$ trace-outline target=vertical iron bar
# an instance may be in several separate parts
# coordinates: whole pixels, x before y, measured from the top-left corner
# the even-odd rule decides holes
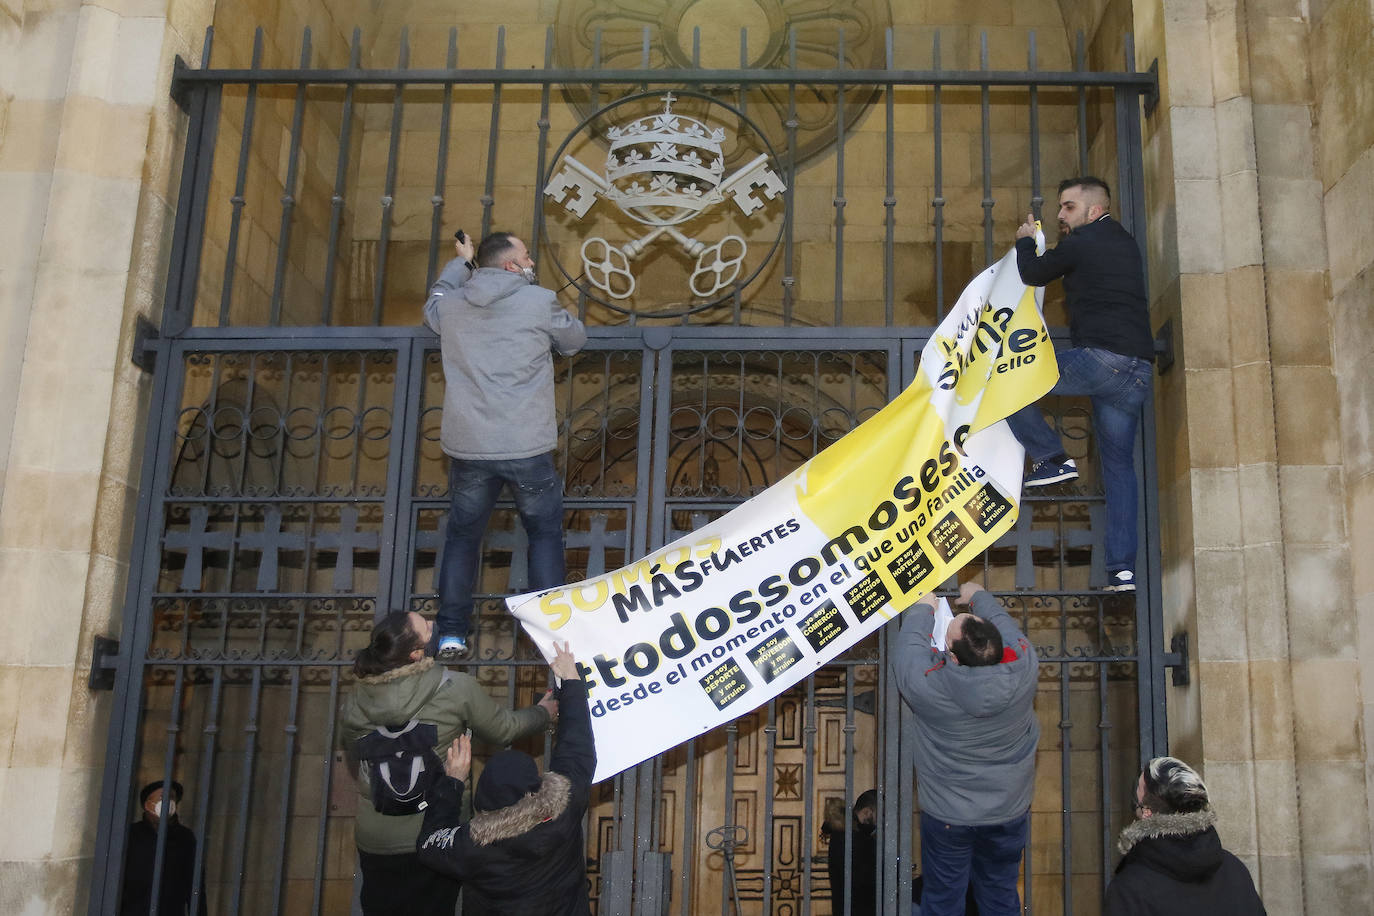
[[[223,666],[212,666],[212,684],[207,723],[202,729],[203,737],[198,786],[196,791],[195,834],[197,841],[196,857],[192,877],[193,892],[190,907],[190,913],[199,913],[203,891],[206,852],[210,844],[209,827],[210,797],[214,771],[223,683]]]
[[[262,665],[254,665],[248,719],[244,726],[245,744],[243,755],[237,830],[232,853],[232,864],[226,877],[232,884],[229,913],[244,913],[243,896],[245,880],[245,860],[251,808],[252,784],[257,745],[258,721],[261,700],[263,669]]]
[[[189,89],[187,141],[174,226],[162,323],[162,337],[174,336],[190,326],[193,320],[206,220],[209,189],[212,174],[221,98],[221,86]],[[207,27],[202,48],[201,68],[209,69],[214,27]]]
[[[274,912],[281,912],[283,901],[284,881],[288,852],[287,842],[290,831],[290,819],[292,804],[293,767],[298,729],[297,721],[299,704],[301,667],[296,665],[291,667],[291,690],[285,735],[285,747],[283,752],[281,801],[278,822],[278,839],[276,869],[273,891],[273,902]]]
[[[434,285],[438,264],[438,255],[444,210],[447,164],[452,107],[453,83],[445,83],[442,90],[442,106],[439,129],[439,142],[436,166],[434,192],[431,201],[432,207],[431,230],[425,289],[429,290]],[[457,66],[457,27],[450,27],[445,68],[452,72]]]
[[[690,739],[687,743],[683,803],[682,807],[684,819],[683,840],[680,846],[681,864],[680,887],[681,887],[679,908],[680,916],[688,916],[692,911],[692,893],[693,887],[692,876],[695,868],[696,850],[696,818],[698,795],[696,784],[697,780],[696,739]]]
[[[1087,91],[1085,86],[1080,85],[1077,89],[1079,166],[1078,173],[1081,176],[1089,173],[1088,154],[1087,122]],[[1084,33],[1080,30],[1076,32],[1075,49],[1075,69],[1080,73],[1086,70]]]
[[[845,679],[845,689],[844,724],[842,730],[844,737],[844,804],[841,814],[845,844],[843,864],[844,882],[840,889],[832,888],[832,896],[838,889],[841,901],[845,901],[844,912],[848,913],[850,909],[848,902],[852,900],[854,872],[852,865],[854,842],[852,808],[855,800],[854,763],[854,733],[856,729],[854,718],[854,690],[855,686],[854,669],[853,665],[846,665],[844,669]]]
[[[774,812],[774,792],[764,791],[764,807],[762,823],[764,827],[763,848],[763,887],[762,891],[763,913],[771,910],[773,880],[775,859],[774,846],[774,834],[771,828]],[[776,698],[769,700],[766,711],[765,740],[765,765],[763,770],[764,774],[772,774],[775,768],[777,731]]]
[[[993,220],[992,210],[995,203],[992,196],[991,150],[990,99],[990,86],[985,83],[981,88],[981,141],[983,196],[981,204],[984,212],[983,225],[985,256],[984,266],[994,264]],[[989,56],[987,32],[983,31],[980,37],[980,69],[986,72],[989,68]]]
[[[1044,200],[1041,185],[1041,165],[1040,161],[1038,87],[1032,83],[1029,87],[1029,130],[1031,178],[1031,211],[1036,221],[1041,219]],[[1036,31],[1030,30],[1028,42],[1028,69],[1033,72],[1037,70],[1037,48]]]
[[[168,722],[166,729],[166,744],[162,775],[164,814],[166,810],[166,802],[174,797],[173,784],[174,768],[177,740],[180,731],[186,667],[179,665],[176,669]],[[150,887],[157,889],[162,887],[169,817],[159,816],[156,831],[154,860]],[[149,916],[157,916],[161,894],[156,892],[151,895]],[[189,621],[183,621],[184,625],[189,625]]]
[[[296,84],[296,94],[289,145],[287,173],[284,180],[281,200],[282,210],[278,240],[278,246],[269,316],[269,325],[276,327],[281,324],[281,312],[291,235],[292,221],[296,200],[297,173],[308,83],[302,81]],[[311,30],[308,26],[303,30],[300,69],[305,70],[309,67],[311,54]]]
[[[735,810],[733,804],[733,799],[737,753],[738,720],[732,720],[726,727],[726,742],[723,766],[725,771],[724,802],[724,825],[727,829],[725,833],[728,840],[731,833],[728,828],[734,825]],[[728,882],[723,875],[721,894],[721,913],[740,912],[740,901],[736,898],[731,906],[726,906],[737,886],[731,863],[731,847],[727,844],[725,848],[726,870],[731,873]]]
[[[896,202],[895,187],[895,146],[894,141],[895,93],[894,84],[888,82],[885,93],[885,174],[886,178],[884,204],[885,213],[884,260],[884,325],[890,328],[894,323],[895,279],[894,275],[895,211]],[[885,31],[885,68],[891,72],[894,62],[893,29],[889,26]]]
[[[799,123],[797,113],[796,82],[788,82],[788,112],[785,124],[787,132],[787,191],[784,195],[784,262],[782,283],[783,289],[783,326],[791,326],[796,284],[794,250],[794,203],[797,169],[796,144],[796,133]],[[797,56],[797,43],[795,27],[791,26],[788,32],[788,51],[789,67],[795,71]]]
[[[255,115],[257,84],[253,83],[247,87],[239,157],[234,194],[231,198],[231,211],[229,232],[226,244],[226,256],[218,326],[224,327],[229,325],[236,256],[242,212],[245,203],[246,175],[251,149],[251,144]],[[263,39],[263,31],[260,26],[255,32],[250,69],[257,70],[261,63]]]
[[[841,83],[836,85],[836,195],[834,199],[835,215],[835,264],[833,325],[839,327],[843,325],[843,276],[844,254],[844,208],[846,204],[844,183],[845,145],[845,85]],[[838,32],[837,69],[842,71],[845,67],[845,33],[842,27]]]
[[[350,152],[353,107],[356,84],[349,82],[346,87],[342,109],[334,189],[331,198],[331,214],[322,299],[322,324],[331,325],[333,320],[333,300],[336,277],[336,265],[343,219],[347,174]],[[360,31],[356,26],[352,33],[349,59],[351,68],[357,70],[360,66],[361,50]]]
[[[748,45],[747,28],[741,26],[740,33],[740,68],[745,70],[749,68]],[[747,117],[748,103],[748,97],[745,87],[741,84],[737,96],[737,105],[741,114]]]
[[[815,766],[803,766],[804,800],[802,831],[804,850],[801,864],[802,872],[802,916],[809,916],[812,902],[811,883],[815,829],[814,825]],[[803,761],[815,761],[816,710],[815,677],[807,677],[805,683],[803,742]]]
[[[700,26],[693,26],[692,39],[691,60],[693,69],[700,69],[701,65],[700,60]]]
[[[336,716],[332,714],[338,707],[342,669],[338,666],[330,666],[330,699],[328,708],[331,712],[326,723],[326,740],[324,745],[323,762],[321,777],[320,804],[316,842],[314,883],[311,910],[312,916],[317,916],[321,913],[324,875],[326,864],[326,842],[333,770],[333,752],[335,737]]]
[[[933,87],[933,170],[934,246],[936,310],[935,325],[944,318],[944,280],[943,247],[944,207],[946,202],[943,193],[942,129],[941,86],[937,81]],[[932,53],[932,70],[938,74],[941,65],[940,42],[940,31],[936,29],[933,36]]]
[[[498,82],[493,86],[488,139],[487,162],[483,197],[481,198],[482,210],[481,237],[485,238],[492,230],[492,213],[494,202],[494,184],[503,84]],[[495,69],[500,70],[504,68],[505,52],[505,25],[500,25],[497,31]]]
[[[547,161],[547,145],[550,126],[551,84],[546,82],[541,88],[540,116],[537,123],[538,131],[538,141],[534,211],[531,224],[531,238],[529,250],[536,258],[540,247],[543,224],[543,202]],[[552,27],[546,28],[543,66],[546,71],[552,69],[553,59],[554,36]]]
[[[389,148],[384,193],[381,199],[381,213],[377,254],[372,321],[373,326],[382,324],[383,303],[398,164],[405,84],[398,82],[395,87]],[[408,69],[409,61],[408,26],[401,30],[398,69]]]
[[[1099,895],[1105,894],[1112,854],[1112,832],[1111,811],[1114,794],[1111,790],[1110,741],[1111,725],[1108,695],[1107,662],[1098,662],[1099,711],[1099,753],[1100,761],[1102,837]],[[1105,628],[1102,624],[1102,607],[1100,603],[1098,607],[1100,643],[1104,651],[1100,654],[1107,654],[1111,651],[1106,647]]]
[[[1063,894],[1063,913],[1068,916],[1074,912],[1072,902],[1072,835],[1071,762],[1071,728],[1070,691],[1071,687],[1069,661],[1059,661],[1060,685],[1061,778],[1061,842]],[[1061,601],[1061,628],[1060,645],[1061,653],[1067,654],[1067,643],[1063,609]]]

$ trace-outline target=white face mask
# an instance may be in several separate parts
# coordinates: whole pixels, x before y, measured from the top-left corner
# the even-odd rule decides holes
[[[174,800],[160,799],[154,809],[155,815],[160,819],[167,817],[175,816],[176,812],[176,803]]]
[[[533,267],[524,267],[520,270],[522,275],[530,285],[537,285],[537,273]]]

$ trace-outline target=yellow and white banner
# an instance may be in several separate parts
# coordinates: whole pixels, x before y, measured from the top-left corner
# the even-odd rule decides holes
[[[769,489],[695,532],[622,569],[546,592],[509,598],[510,608],[548,659],[554,642],[569,642],[588,683],[598,760],[596,780],[604,779],[755,708],[798,682],[927,594],[994,542],[1016,520],[1024,453],[1001,419],[1049,391],[1059,373],[1040,311],[1040,291],[1021,284],[1012,252],[974,279],[924,349],[915,381],[885,408]]]

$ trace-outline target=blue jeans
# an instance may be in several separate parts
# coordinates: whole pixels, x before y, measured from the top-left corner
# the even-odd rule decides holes
[[[1136,569],[1138,500],[1133,456],[1140,409],[1151,389],[1152,365],[1145,360],[1095,348],[1069,348],[1056,353],[1061,376],[1049,394],[1090,396],[1106,506],[1105,556],[1107,573]],[[1006,418],[1011,429],[1034,462],[1063,456],[1064,450],[1058,432],[1048,424],[1038,406],[1029,405]]]
[[[1029,812],[1011,821],[996,825],[976,826],[953,825],[930,816],[923,811],[920,815],[921,861],[924,878],[920,905],[922,916],[964,916],[970,880],[980,916],[1020,916],[1021,910],[1017,881],[1029,831]]]
[[[491,514],[503,487],[508,483],[529,542],[528,564],[530,588],[537,590],[563,585],[565,577],[562,496],[562,484],[554,464],[552,452],[528,458],[505,460],[479,460],[449,459],[449,507],[439,579],[438,635],[468,636],[474,603],[473,593],[480,564],[480,546]]]

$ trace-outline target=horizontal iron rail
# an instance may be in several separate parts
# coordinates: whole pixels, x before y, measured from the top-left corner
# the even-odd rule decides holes
[[[1047,86],[1132,88],[1152,91],[1158,78],[1151,72],[1004,70],[856,69],[793,70],[789,69],[619,69],[593,70],[582,68],[518,69],[496,68],[451,69],[347,68],[279,68],[275,69],[221,68],[195,69],[178,58],[173,77],[173,94],[179,93],[195,85],[257,85],[268,84],[353,85],[453,85],[457,84],[544,85],[614,84],[633,85],[779,85],[792,86],[833,85],[856,86]]]

